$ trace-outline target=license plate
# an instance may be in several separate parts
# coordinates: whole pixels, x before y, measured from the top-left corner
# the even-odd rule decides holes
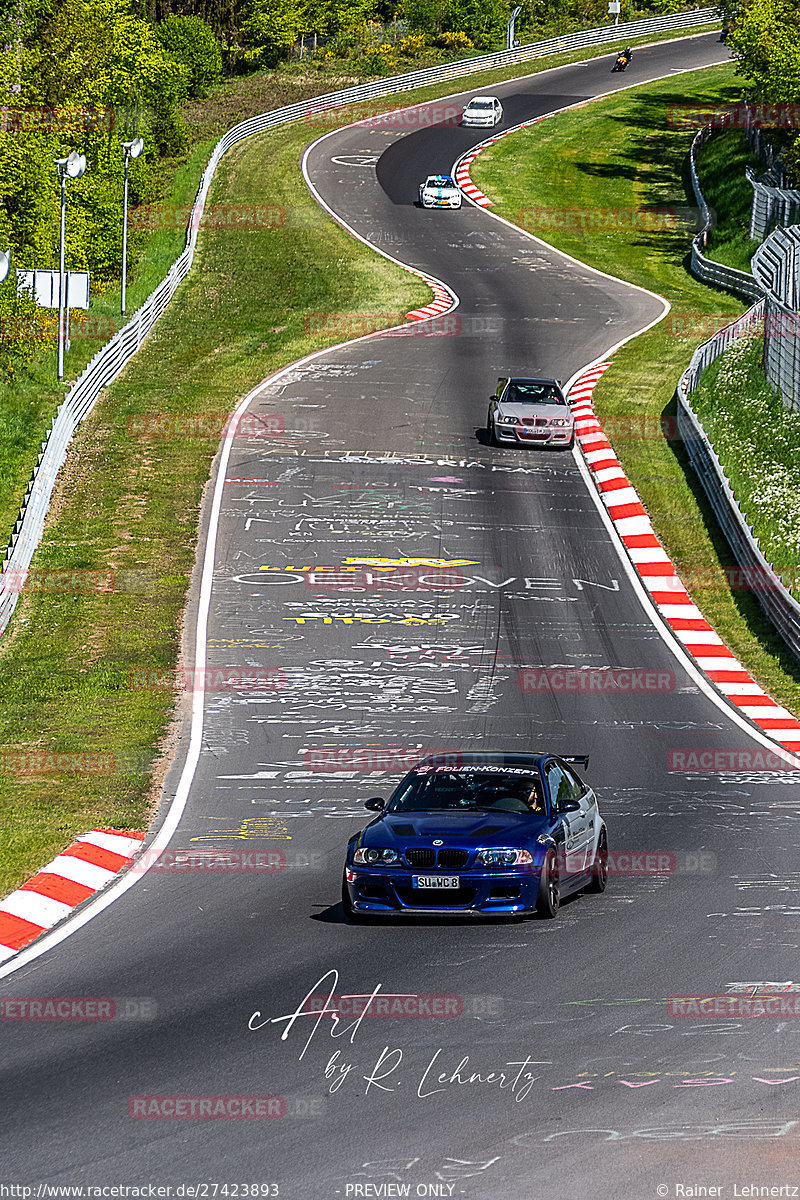
[[[411,885],[415,888],[451,888],[458,889],[460,886],[460,879],[456,876],[413,876]]]

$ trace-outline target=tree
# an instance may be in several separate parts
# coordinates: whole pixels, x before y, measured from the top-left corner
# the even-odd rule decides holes
[[[242,44],[246,48],[248,61],[266,66],[274,66],[295,42],[303,30],[303,11],[300,0],[249,0],[240,27]]]
[[[447,29],[464,33],[477,46],[489,49],[503,43],[509,13],[507,4],[502,0],[449,0],[446,13]]]
[[[210,26],[199,17],[170,15],[156,27],[156,36],[167,54],[174,60],[189,69],[188,91],[189,97],[201,97],[207,94],[208,87],[220,78],[222,70],[222,57],[220,47]]]
[[[763,103],[791,103],[800,100],[800,12],[794,0],[744,0],[737,8],[730,28],[729,43],[742,73],[749,82],[749,93],[752,100]]]
[[[771,105],[797,105],[800,100],[800,12],[794,0],[741,0],[733,15],[728,40],[741,72],[748,81],[748,99],[756,103]],[[795,179],[800,179],[800,134],[794,127],[797,121],[792,119],[790,131],[782,133],[784,163]],[[782,121],[778,128],[787,129]]]
[[[131,132],[150,129],[162,154],[177,154],[185,144],[185,127],[178,107],[187,94],[189,70],[167,55],[148,22],[132,13],[127,0],[65,0],[42,24],[35,39],[23,49],[23,102],[52,108],[65,107],[95,111],[101,124]]]

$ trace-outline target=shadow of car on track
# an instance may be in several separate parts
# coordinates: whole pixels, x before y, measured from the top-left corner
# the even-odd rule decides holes
[[[475,428],[474,433],[475,440],[479,445],[490,448],[497,452],[504,451],[520,451],[524,453],[544,453],[559,454],[571,451],[571,446],[564,445],[550,446],[544,446],[512,444],[498,445],[493,443],[489,429],[484,425]]]
[[[558,926],[558,917],[553,921],[545,919],[535,914],[489,915],[477,917],[445,914],[391,916],[359,914],[358,919],[354,921],[346,917],[341,902],[328,906],[319,905],[320,911],[310,915],[311,920],[327,924],[403,928],[424,926],[459,927],[491,927],[514,926],[527,923],[532,927],[540,926],[544,929],[551,929]],[[568,912],[572,905],[581,898],[582,892],[577,892],[566,897],[560,901],[559,912]]]

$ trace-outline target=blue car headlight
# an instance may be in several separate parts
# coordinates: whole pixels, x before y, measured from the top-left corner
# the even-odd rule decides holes
[[[475,860],[477,865],[496,867],[529,866],[533,863],[533,857],[529,851],[522,849],[499,848],[497,849],[485,849],[478,852]]]
[[[393,849],[387,848],[361,847],[355,851],[353,863],[374,865],[385,864],[389,864],[398,861],[399,857],[398,853]]]

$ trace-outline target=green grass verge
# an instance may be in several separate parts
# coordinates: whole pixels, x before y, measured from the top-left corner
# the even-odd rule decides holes
[[[679,442],[667,436],[675,426],[675,386],[695,347],[744,307],[736,299],[698,283],[688,272],[691,225],[657,215],[684,211],[691,195],[687,159],[692,133],[670,127],[666,110],[674,104],[705,106],[734,102],[738,95],[731,66],[685,75],[571,111],[502,140],[479,156],[472,168],[473,181],[494,200],[499,213],[588,264],[660,293],[673,304],[666,320],[621,349],[595,392],[595,406],[624,468],[642,498],[658,534],[702,611],[724,640],[765,688],[788,708],[800,714],[800,670],[749,592],[731,589],[724,569],[736,565]],[[631,213],[638,215],[631,230]]]
[[[128,419],[144,415],[228,413],[243,393],[271,371],[333,341],[306,333],[307,313],[403,312],[430,301],[430,290],[420,281],[354,241],[309,202],[302,221],[287,219],[285,227],[217,230],[201,234],[197,265],[131,366],[107,392],[77,434],[34,567],[39,570],[65,568],[116,572],[118,591],[80,595],[24,594],[0,653],[0,825],[0,895],[36,869],[74,835],[98,823],[141,828],[147,820],[151,759],[169,724],[176,696],[171,691],[137,690],[128,682],[131,671],[168,672],[176,664],[185,592],[194,562],[199,508],[219,436],[139,439],[128,433]],[[213,190],[212,203],[282,205],[291,219],[298,192],[298,158],[309,136],[307,127],[290,127],[245,142],[223,159]],[[102,755],[106,773],[69,769],[58,774],[47,755]],[[31,754],[44,755],[45,773],[21,776]]]
[[[0,895],[19,884],[75,836],[96,824],[143,828],[159,786],[151,767],[174,715],[174,694],[131,689],[128,676],[137,669],[168,673],[177,663],[183,605],[195,555],[197,518],[217,439],[135,441],[126,435],[126,419],[143,414],[229,412],[237,399],[265,375],[328,343],[305,335],[304,316],[317,312],[403,312],[431,299],[428,288],[344,234],[308,200],[297,208],[300,153],[316,131],[304,124],[280,129],[243,143],[221,161],[208,203],[284,205],[289,219],[283,228],[202,231],[195,267],[140,352],[79,431],[62,472],[35,569],[66,568],[116,572],[120,591],[80,595],[25,594],[0,648],[0,818]],[[533,73],[594,55],[569,53],[384,98],[385,108],[415,103]],[[40,755],[46,768],[55,754],[102,755],[95,765],[114,764],[107,773],[19,774],[27,755]],[[170,202],[191,201],[208,148],[201,144],[172,191]],[[212,106],[197,126],[207,135],[216,120],[225,127],[249,114],[244,103],[221,119]],[[38,444],[19,451],[21,496]],[[138,281],[129,288],[130,310],[150,288]],[[376,110],[372,103],[347,111],[347,121]],[[0,493],[0,522],[12,511]],[[158,279],[164,263],[142,268]],[[105,298],[110,313],[119,295],[109,291]],[[254,111],[272,107],[263,95]],[[71,372],[77,373],[79,360],[67,359]]]
[[[726,265],[750,273],[750,261],[759,243],[750,238],[749,232],[753,191],[745,173],[747,166],[759,169],[759,158],[751,151],[744,130],[730,130],[715,135],[701,149],[698,155],[698,174],[703,193],[710,207],[715,212],[715,228],[705,252],[706,256]]]

